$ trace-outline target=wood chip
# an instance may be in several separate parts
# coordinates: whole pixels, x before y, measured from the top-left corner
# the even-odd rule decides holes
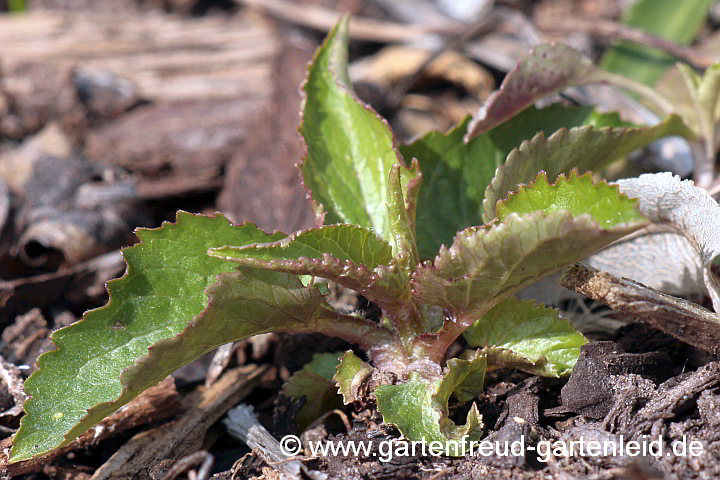
[[[93,475],[92,480],[118,480],[132,478],[160,479],[169,471],[174,463],[192,453],[201,450],[206,431],[230,409],[251,393],[260,382],[263,375],[269,370],[268,366],[249,365],[230,370],[209,388],[199,387],[182,401],[186,412],[179,419],[157,428],[137,434],[124,445]]]
[[[624,278],[615,276],[577,262],[567,269],[561,281],[562,286],[576,291],[604,304],[617,311],[625,314],[677,338],[682,341],[716,355],[720,352],[720,318],[712,312],[696,304],[668,295],[660,293],[643,285]]]

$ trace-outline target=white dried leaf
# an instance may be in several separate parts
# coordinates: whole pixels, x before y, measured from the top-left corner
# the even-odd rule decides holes
[[[615,244],[588,259],[588,263],[597,268],[629,278],[661,291],[676,295],[686,295],[696,293],[707,293],[711,297],[715,311],[720,313],[720,281],[711,268],[714,263],[718,263],[720,252],[720,205],[703,189],[695,186],[693,182],[667,173],[641,175],[637,178],[622,179],[617,182],[622,193],[638,199],[640,211],[655,224],[668,227],[671,231],[660,232],[652,231]]]

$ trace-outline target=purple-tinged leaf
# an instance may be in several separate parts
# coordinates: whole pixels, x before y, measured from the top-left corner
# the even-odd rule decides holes
[[[559,92],[568,87],[591,83],[613,83],[641,94],[657,105],[664,113],[668,114],[673,111],[672,105],[650,88],[615,74],[599,69],[593,65],[592,61],[577,50],[562,44],[546,44],[535,47],[507,74],[499,90],[490,95],[484,105],[474,117],[470,124],[466,137],[467,141],[507,121],[543,97]]]
[[[409,298],[409,280],[407,274],[399,271],[392,253],[392,247],[368,229],[353,225],[332,225],[297,232],[277,242],[247,245],[238,247],[230,246],[209,250],[212,256],[238,263],[282,272],[317,276],[336,281],[346,287],[357,291],[385,308],[391,310],[401,304]]]

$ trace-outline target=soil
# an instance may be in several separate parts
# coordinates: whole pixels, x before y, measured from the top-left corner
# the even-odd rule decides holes
[[[296,132],[304,67],[325,34],[310,13],[293,18],[279,10],[247,7],[258,2],[222,0],[119,0],[108,2],[43,0],[31,2],[28,16],[0,15],[0,441],[6,450],[22,414],[22,382],[34,369],[36,356],[53,348],[49,332],[77,321],[85,310],[106,304],[105,282],[122,274],[125,266],[118,249],[134,243],[133,227],[156,227],[180,209],[203,213],[221,211],[237,223],[250,219],[266,230],[292,231],[313,225],[314,219],[294,165],[305,152]],[[360,479],[707,479],[720,478],[720,363],[717,358],[642,324],[630,324],[609,335],[593,334],[568,379],[547,379],[513,371],[490,372],[483,395],[473,400],[484,420],[487,441],[514,445],[521,454],[454,457],[402,454],[408,446],[395,428],[383,424],[372,403],[344,408],[352,427],[350,431],[337,413],[302,433],[293,418],[307,399],[288,399],[279,394],[284,381],[317,353],[349,350],[354,346],[318,335],[263,335],[239,343],[217,362],[217,376],[208,374],[213,355],[185,367],[55,455],[0,470],[0,478],[51,479],[166,478],[174,465],[187,461],[174,478],[191,478],[188,473],[212,455],[212,478],[281,478],[278,471],[227,433],[219,420],[239,401],[253,405],[260,421],[278,439],[287,434],[299,434],[303,441],[364,442],[373,446],[368,455],[306,457],[303,461],[313,478]],[[485,53],[460,61],[464,80],[430,71],[400,92],[401,101],[388,101],[388,94],[417,67],[398,66],[400,73],[379,62],[368,67],[356,90],[390,121],[402,141],[429,128],[442,131],[476,109],[501,78],[519,43],[506,42],[484,63]],[[564,16],[617,20],[625,2],[610,0],[496,2],[524,14],[531,23],[556,22]],[[619,443],[656,441],[663,455],[582,455],[561,450],[593,440]],[[281,2],[355,13],[376,21],[388,19],[378,2],[309,0]],[[351,59],[373,58],[393,33],[368,31],[364,39],[351,42]],[[342,309],[376,317],[378,308],[351,292],[335,289],[331,300]],[[470,406],[451,404],[452,419],[462,423]],[[390,460],[380,443],[391,439],[397,450]],[[586,35],[589,51],[596,52],[604,46]],[[719,24],[713,19],[700,34],[709,37]],[[559,452],[546,458],[541,449],[551,443]],[[429,21],[418,8],[416,21]]]
[[[712,479],[720,474],[720,362],[712,361],[700,365],[688,364],[688,357],[676,355],[685,346],[663,334],[638,323],[618,332],[616,341],[594,341],[585,346],[570,377],[566,380],[540,378],[511,372],[494,373],[488,379],[485,392],[476,402],[487,428],[486,440],[501,444],[500,455],[470,455],[460,458],[407,455],[397,430],[382,424],[381,417],[369,408],[353,415],[353,429],[349,432],[333,433],[336,426],[305,433],[310,441],[327,440],[340,443],[363,442],[373,446],[369,455],[325,456],[309,461],[307,465],[335,478],[352,479],[394,478],[493,479],[581,478]],[[580,443],[594,441],[616,443],[617,455],[579,455]],[[646,453],[620,450],[620,445],[633,441],[644,442],[654,450]],[[556,448],[563,441],[566,448],[550,458],[541,445],[550,443]],[[238,476],[248,478],[257,473],[256,467],[249,464],[238,471]],[[395,439],[395,457],[379,442]],[[697,456],[683,455],[683,448],[695,445]],[[509,455],[504,452],[514,444],[517,455]],[[576,454],[565,454],[572,444]],[[462,421],[466,408],[455,419]]]

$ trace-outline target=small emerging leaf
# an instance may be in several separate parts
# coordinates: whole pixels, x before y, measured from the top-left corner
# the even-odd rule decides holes
[[[501,222],[486,226],[470,228],[458,234],[450,248],[443,248],[431,265],[424,265],[417,270],[413,278],[413,294],[419,302],[443,307],[457,316],[456,327],[466,327],[507,296],[549,274],[596,251],[614,241],[644,226],[647,222],[635,210],[634,202],[605,185],[588,186],[583,178],[573,177],[561,188],[549,188],[541,173],[537,183],[527,187],[528,193],[511,200],[508,205],[509,214]],[[604,215],[596,219],[590,215],[597,204],[605,203],[619,209],[609,218]],[[567,200],[568,194],[581,196],[592,195],[593,201],[570,204]],[[534,202],[530,193],[536,189],[547,193],[543,202]],[[520,217],[515,211],[525,212],[539,208],[546,208]]]
[[[448,371],[441,380],[428,380],[415,373],[411,374],[410,379],[407,383],[396,385],[382,385],[377,387],[376,392],[378,410],[383,416],[384,422],[396,425],[404,436],[411,441],[437,442],[437,450],[451,456],[463,456],[467,452],[468,442],[481,439],[483,426],[480,414],[474,404],[469,411],[465,425],[456,425],[449,417],[448,401],[452,393],[460,388],[459,397],[466,401],[472,398],[472,392],[481,390],[487,364],[484,354],[477,353],[469,360],[455,358],[448,361]],[[473,386],[467,379],[473,379]]]
[[[714,168],[717,152],[717,131],[718,118],[716,114],[720,97],[720,64],[715,64],[709,67],[701,77],[688,66],[679,63],[677,67],[683,76],[693,104],[692,121],[697,127],[699,136],[704,140],[705,148],[705,157],[703,162],[696,162],[695,178],[708,184],[714,179]]]
[[[538,375],[556,377],[569,374],[573,367],[580,352],[580,347],[588,342],[568,321],[559,317],[558,310],[539,305],[535,305],[533,301],[522,301],[510,296],[486,313],[463,333],[470,346],[483,348],[488,357],[488,365],[517,368]]]
[[[419,261],[418,256],[414,223],[414,219],[411,219],[402,185],[402,175],[403,166],[396,164],[392,168],[389,174],[388,187],[388,202],[387,206],[390,223],[390,230],[393,237],[395,248],[395,256],[399,265],[407,274],[411,274]],[[412,167],[418,181],[421,179],[418,163],[414,161]],[[420,189],[420,184],[409,187]]]
[[[354,95],[347,73],[348,17],[344,17],[330,33],[323,44],[317,51],[309,70],[304,89],[306,96],[303,106],[303,122],[299,128],[307,145],[308,154],[301,166],[305,186],[311,193],[317,215],[327,224],[342,223],[354,224],[371,229],[379,236],[389,242],[393,242],[387,211],[387,179],[392,165],[403,162],[396,149],[393,135],[386,121]],[[404,187],[414,175],[410,170],[402,169]]]
[[[305,398],[305,402],[295,418],[299,431],[303,431],[315,420],[328,411],[342,407],[342,399],[338,394],[333,379],[342,351],[341,352],[327,353],[314,354],[311,361],[304,366],[301,370],[293,374],[283,386],[282,391],[283,395],[296,398]]]
[[[360,389],[366,378],[372,373],[372,367],[360,359],[351,351],[347,351],[342,357],[333,378],[336,382],[337,392],[342,395],[344,404],[349,404],[360,399]]]

